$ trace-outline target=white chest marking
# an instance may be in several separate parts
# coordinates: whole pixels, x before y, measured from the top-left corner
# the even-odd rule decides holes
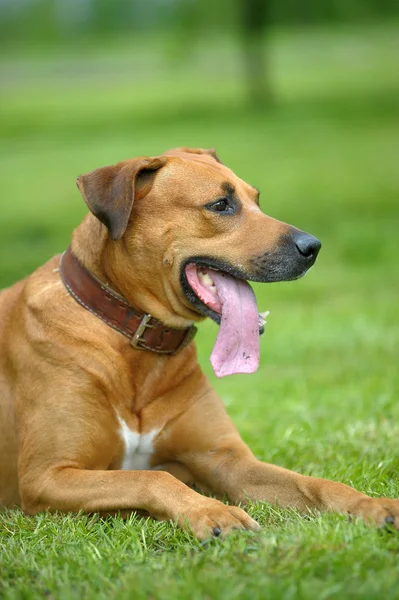
[[[119,431],[124,444],[124,453],[121,466],[121,470],[145,470],[150,468],[150,459],[153,452],[153,441],[158,434],[160,430],[153,430],[143,435],[140,434],[129,429],[126,423],[122,418],[118,417],[121,426]]]

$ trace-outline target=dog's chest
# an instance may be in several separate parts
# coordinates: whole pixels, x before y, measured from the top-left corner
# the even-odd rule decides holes
[[[150,461],[154,450],[153,445],[154,440],[160,430],[154,430],[142,435],[137,432],[130,429],[125,421],[119,417],[120,427],[119,432],[123,442],[124,450],[121,466],[121,470],[144,470],[150,468]]]

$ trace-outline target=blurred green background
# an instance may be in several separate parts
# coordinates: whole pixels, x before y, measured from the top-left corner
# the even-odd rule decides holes
[[[244,437],[259,457],[305,473],[339,479],[368,493],[398,496],[399,383],[398,364],[399,338],[399,165],[399,4],[393,0],[264,1],[260,0],[0,0],[1,97],[0,126],[0,286],[7,286],[67,246],[72,231],[87,211],[74,183],[78,174],[137,155],[156,155],[176,145],[215,147],[222,160],[243,178],[260,188],[263,211],[316,235],[324,244],[315,268],[301,281],[255,287],[260,310],[272,310],[261,345],[261,367],[255,375],[214,380],[208,360],[217,329],[210,321],[203,324],[198,338],[199,356]],[[262,555],[270,570],[286,569],[288,576],[303,576],[292,564],[302,543],[311,550],[316,597],[342,597],[348,577],[359,577],[351,590],[360,597],[383,597],[370,595],[377,577],[366,581],[371,568],[380,573],[379,592],[384,584],[387,598],[397,584],[397,542],[392,541],[394,554],[387,553],[384,540],[373,540],[376,549],[363,573],[360,563],[366,555],[354,550],[354,563],[335,574],[324,570],[323,546],[311,546],[318,524],[303,531],[286,515],[283,520],[269,515],[268,524],[284,550],[278,555],[266,544]],[[327,553],[336,551],[330,529],[323,533]],[[47,590],[59,585],[49,566]],[[225,591],[233,598],[236,582],[233,575]],[[347,542],[345,530],[336,529],[342,548]],[[331,595],[318,595],[319,586],[331,585]],[[247,585],[256,581],[250,567]],[[263,569],[256,577],[269,577]]]

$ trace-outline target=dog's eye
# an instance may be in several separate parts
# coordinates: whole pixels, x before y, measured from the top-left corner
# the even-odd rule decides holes
[[[225,199],[221,199],[211,205],[210,208],[215,211],[220,212],[226,211],[229,206],[228,201]]]
[[[230,200],[226,198],[222,198],[215,201],[211,202],[206,205],[207,209],[217,213],[231,214],[235,212],[236,207],[234,202],[228,201]]]
[[[224,197],[214,200],[205,205],[206,209],[222,216],[229,215],[233,215],[237,213],[240,209],[240,205],[238,201],[233,197]]]

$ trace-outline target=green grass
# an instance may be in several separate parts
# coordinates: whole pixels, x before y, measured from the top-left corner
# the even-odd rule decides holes
[[[253,111],[243,103],[242,83],[228,41],[195,52],[195,72],[190,61],[171,71],[168,56],[160,62],[148,53],[150,68],[139,70],[138,47],[133,42],[89,52],[86,59],[96,74],[82,77],[77,54],[60,73],[60,57],[37,55],[26,64],[19,56],[0,65],[6,75],[1,98],[2,114],[0,149],[1,181],[0,284],[9,285],[67,246],[71,231],[86,212],[73,182],[78,174],[132,155],[157,154],[174,145],[215,146],[223,160],[241,176],[261,188],[264,211],[320,236],[324,246],[315,267],[303,281],[256,287],[260,309],[272,311],[262,343],[261,367],[256,374],[217,381],[210,372],[209,355],[217,331],[213,323],[204,323],[198,336],[199,356],[243,436],[259,458],[306,473],[343,481],[371,494],[399,497],[398,243],[399,221],[399,122],[398,37],[396,26],[278,33],[271,41],[276,104],[268,111]],[[202,545],[170,524],[148,521],[41,515],[29,519],[17,511],[0,516],[0,596],[6,598],[249,598],[399,598],[399,535],[368,528],[335,515],[301,517],[293,512],[258,505],[249,509],[264,527],[259,535],[244,534]],[[124,61],[129,51],[132,56],[132,70]]]

